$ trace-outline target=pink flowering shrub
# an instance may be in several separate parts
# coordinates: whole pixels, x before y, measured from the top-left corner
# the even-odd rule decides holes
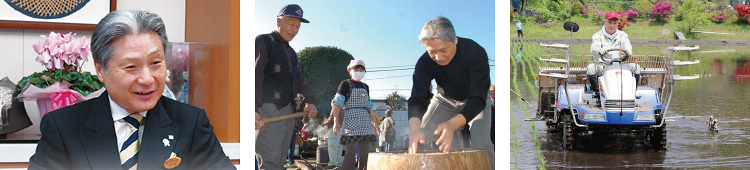
[[[725,13],[721,12],[719,12],[715,14],[711,17],[711,21],[715,22],[716,23],[722,23],[724,22],[726,17],[725,18]]]
[[[637,11],[633,10],[628,10],[627,9],[626,14],[629,19],[634,19],[638,17],[639,17],[639,13]]]
[[[673,4],[669,2],[664,2],[662,1],[652,7],[652,11],[653,17],[657,18],[658,19],[667,19],[673,14],[672,12],[673,8]]]
[[[581,10],[581,14],[585,16],[589,14],[590,11],[588,10],[587,9],[584,5],[580,4]]]

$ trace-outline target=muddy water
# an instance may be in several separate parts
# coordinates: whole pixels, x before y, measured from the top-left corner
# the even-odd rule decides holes
[[[749,50],[745,47],[701,47],[700,52],[677,54],[676,58],[685,61],[701,60],[701,64],[681,67],[676,70],[683,75],[701,75],[700,79],[681,81],[676,83],[668,117],[677,117],[668,122],[667,151],[655,151],[645,144],[642,137],[635,135],[589,135],[581,137],[575,151],[562,151],[559,134],[548,133],[542,122],[536,122],[536,131],[541,142],[541,153],[546,161],[546,168],[551,169],[586,168],[621,168],[654,169],[694,168],[701,169],[721,167],[740,168],[750,167],[750,77]],[[526,118],[521,105],[517,100],[517,95],[512,94],[511,99],[513,110],[512,116],[518,121],[517,135],[519,144],[517,160],[511,155],[512,166],[516,160],[518,169],[528,169],[537,168],[541,164],[534,150],[531,122],[520,121]],[[524,84],[523,79],[519,78],[519,92],[529,103],[529,114],[533,115],[536,108],[536,100]],[[642,49],[642,53],[661,55],[666,55],[659,45],[640,46],[636,45],[634,49]],[[707,124],[708,115],[718,119],[720,131],[716,133],[709,132]],[[576,49],[587,48],[587,45],[574,45]]]

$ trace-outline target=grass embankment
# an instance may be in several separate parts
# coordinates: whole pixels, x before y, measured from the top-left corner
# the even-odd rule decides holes
[[[513,114],[511,114],[511,135],[512,133],[511,149],[513,160],[513,165],[512,169],[514,170],[518,169],[518,150],[520,146],[519,142],[518,141],[517,134],[518,124]],[[518,89],[517,82],[517,69],[513,69],[512,74],[512,86],[513,90]],[[515,59],[511,56],[511,63],[515,63]],[[513,113],[513,107],[510,107],[510,113]]]
[[[628,35],[630,39],[641,40],[675,40],[674,31],[678,31],[678,21],[671,20],[667,22],[652,21],[647,19],[641,19],[634,21],[630,21],[631,26],[627,26],[623,29]],[[696,30],[709,32],[734,33],[734,35],[713,34],[703,33],[697,33],[689,40],[704,40],[727,41],[750,41],[750,25],[742,23],[728,22],[723,23],[710,23],[702,27],[697,28]],[[565,31],[562,27],[564,21],[553,21],[551,28],[545,28],[540,24],[532,22],[523,23],[523,28],[524,38],[566,39],[570,38],[570,33]],[[590,39],[594,33],[602,29],[603,22],[595,22],[589,19],[575,17],[570,20],[577,23],[581,26],[579,31],[573,34],[573,39]],[[510,38],[518,38],[516,31],[515,21],[511,21]]]
[[[515,57],[511,57],[511,63],[516,64],[517,62],[517,67],[514,67],[512,78],[512,89],[520,94],[524,94],[518,88],[519,75],[523,78],[523,82],[528,90],[528,94],[533,94],[530,96],[525,96],[525,98],[536,98],[536,88],[534,84],[535,79],[534,74],[540,63],[535,56],[539,56],[543,53],[540,48],[539,45],[533,42],[514,42],[513,49],[511,52],[512,56],[517,56],[519,51],[521,51],[521,55],[518,62]],[[530,122],[532,132],[532,136],[534,143],[534,151],[539,162],[538,169],[546,169],[546,161],[544,157],[541,153],[541,142],[538,137],[536,132],[535,121]],[[514,164],[513,168],[517,169],[518,158],[517,157],[519,144],[516,137],[517,123],[514,116],[511,116],[512,129],[513,140],[511,145],[511,149],[514,159]],[[530,120],[531,116],[526,104],[521,97],[516,98],[518,99],[518,103],[522,108],[525,118]],[[518,50],[522,45],[525,50]]]

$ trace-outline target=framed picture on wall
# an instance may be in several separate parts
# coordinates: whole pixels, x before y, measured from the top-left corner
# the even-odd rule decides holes
[[[112,11],[116,10],[116,0],[3,0],[0,3],[0,27],[33,28],[63,29],[84,30],[93,30],[96,24],[107,14]]]

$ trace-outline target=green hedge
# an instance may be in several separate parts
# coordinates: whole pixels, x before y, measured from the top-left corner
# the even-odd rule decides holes
[[[350,61],[354,59],[352,55],[346,51],[336,47],[326,46],[320,46],[316,47],[308,47],[298,52],[299,66],[302,72],[305,86],[310,89],[312,94],[316,100],[315,105],[319,112],[317,117],[327,117],[330,113],[331,107],[330,103],[336,93],[339,84],[342,80],[350,78],[349,74],[347,73],[346,68]]]

